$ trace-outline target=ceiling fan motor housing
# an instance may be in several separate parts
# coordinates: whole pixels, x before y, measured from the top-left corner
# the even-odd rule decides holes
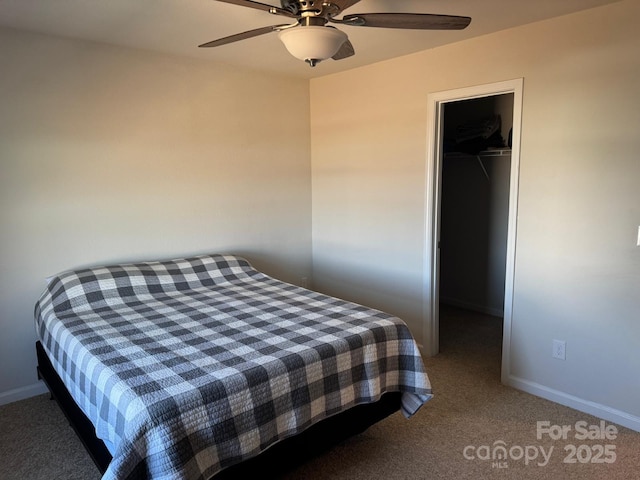
[[[318,11],[322,10],[322,4],[325,3],[323,0],[304,0],[300,1],[292,0],[281,0],[282,8],[289,10],[296,14],[306,11]]]
[[[315,19],[322,20],[323,24],[327,23],[329,19],[340,13],[341,9],[340,6],[333,3],[329,0],[304,0],[300,1],[282,0],[281,3],[283,9],[289,11],[293,14],[299,16],[299,20],[302,24],[304,20]],[[320,24],[319,22],[315,22],[312,24]]]

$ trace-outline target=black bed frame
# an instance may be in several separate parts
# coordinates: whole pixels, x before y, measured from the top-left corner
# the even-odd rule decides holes
[[[310,427],[302,433],[279,442],[257,456],[241,463],[227,468],[214,476],[215,480],[242,478],[258,473],[263,478],[271,478],[290,470],[352,436],[363,432],[370,426],[400,409],[400,392],[391,392],[386,394],[376,403],[359,405],[341,413],[328,418]],[[80,439],[101,473],[105,472],[112,458],[104,443],[96,437],[94,427],[74,401],[53,367],[40,342],[36,342],[36,348],[38,363],[38,378],[43,380]]]

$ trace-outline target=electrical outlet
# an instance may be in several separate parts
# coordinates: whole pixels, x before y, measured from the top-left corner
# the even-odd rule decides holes
[[[561,340],[554,339],[553,342],[552,356],[555,358],[562,360],[566,360],[566,342]]]

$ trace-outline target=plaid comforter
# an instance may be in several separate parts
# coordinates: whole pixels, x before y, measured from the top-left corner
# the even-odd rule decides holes
[[[59,375],[114,457],[103,479],[207,479],[224,468],[260,453],[273,443],[300,432],[315,422],[358,404],[376,401],[386,391],[402,391],[403,414],[409,418],[432,394],[417,346],[404,322],[387,314],[284,283],[255,270],[246,260],[231,256],[212,255],[170,261],[117,265],[63,273],[52,279],[35,308],[36,332]]]

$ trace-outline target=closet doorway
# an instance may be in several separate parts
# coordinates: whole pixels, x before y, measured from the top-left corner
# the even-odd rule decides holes
[[[503,318],[502,361],[503,381],[509,370],[509,352],[515,247],[521,109],[522,101],[522,79],[429,95],[429,146],[427,168],[427,232],[425,246],[425,301],[424,345],[426,354],[435,355],[439,350],[441,301],[450,315],[452,307]]]

